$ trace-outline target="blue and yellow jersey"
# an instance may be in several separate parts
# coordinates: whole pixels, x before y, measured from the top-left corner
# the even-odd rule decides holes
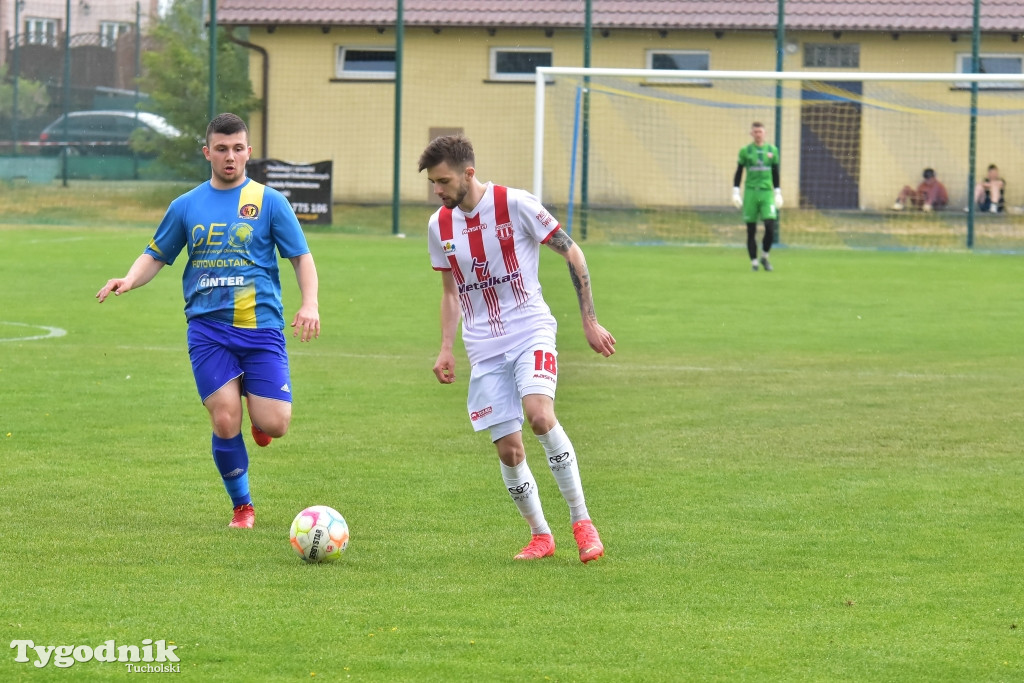
[[[241,186],[227,190],[214,189],[209,181],[182,195],[171,203],[145,253],[170,265],[185,247],[189,258],[182,277],[186,319],[200,317],[243,328],[285,328],[276,248],[282,258],[290,258],[310,253],[300,225],[287,199],[276,190],[248,179]]]

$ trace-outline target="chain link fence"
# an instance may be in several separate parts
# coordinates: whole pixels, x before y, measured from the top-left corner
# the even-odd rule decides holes
[[[157,163],[153,154],[136,153],[132,141],[136,128],[149,135],[173,135],[173,129],[151,116],[137,116],[135,112],[147,112],[147,95],[137,90],[142,52],[151,47],[137,21],[115,36],[105,33],[72,34],[69,40],[63,33],[21,33],[6,36],[3,75],[0,91],[0,180],[23,178],[33,182],[46,182],[58,177],[77,179],[173,179],[177,175]]]

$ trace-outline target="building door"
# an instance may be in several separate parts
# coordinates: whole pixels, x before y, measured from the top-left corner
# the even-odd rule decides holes
[[[861,97],[863,86],[861,82],[819,82],[805,81],[802,86],[801,107],[800,186],[800,207],[805,208],[832,209],[859,209],[859,188],[861,153]]]

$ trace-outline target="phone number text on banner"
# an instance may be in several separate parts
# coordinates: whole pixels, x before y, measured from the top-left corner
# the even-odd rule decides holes
[[[274,159],[250,160],[246,170],[252,179],[278,190],[289,200],[300,222],[304,224],[332,224],[332,181],[333,161],[326,161],[304,164],[293,163]]]

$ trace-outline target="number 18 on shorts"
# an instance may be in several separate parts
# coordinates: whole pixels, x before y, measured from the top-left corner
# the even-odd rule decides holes
[[[491,426],[512,420],[523,421],[522,398],[532,394],[541,394],[554,399],[557,385],[557,352],[553,343],[527,344],[500,356],[485,360],[473,367],[470,379],[467,406],[471,422],[476,432]]]

